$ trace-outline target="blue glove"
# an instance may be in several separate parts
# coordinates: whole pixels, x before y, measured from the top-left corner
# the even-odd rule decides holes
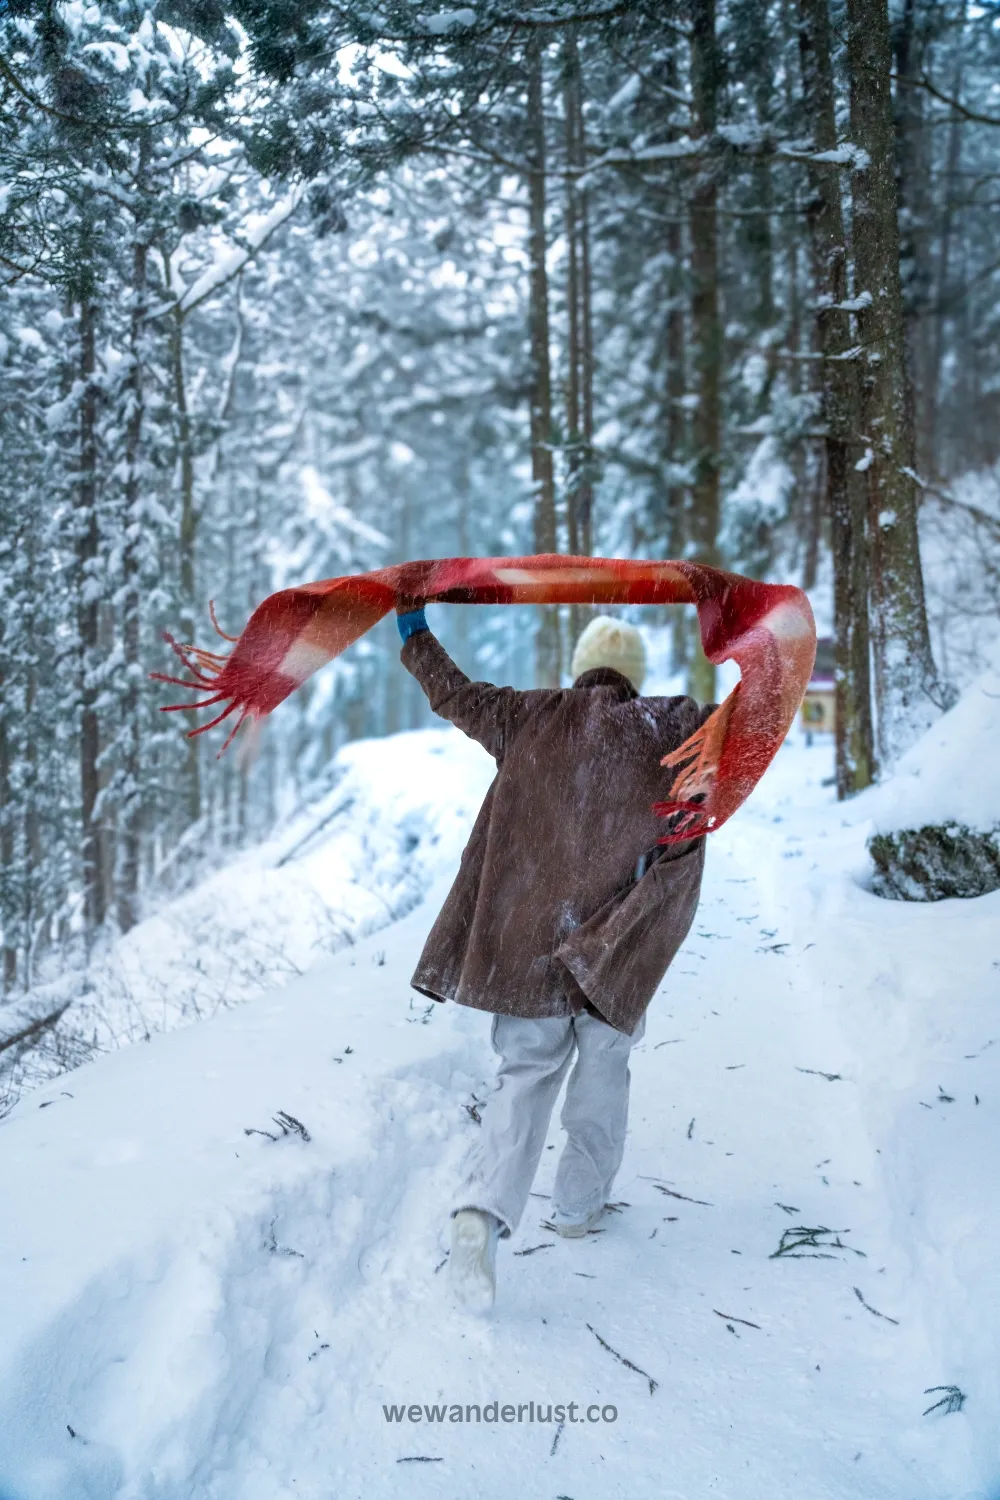
[[[425,615],[424,607],[422,606],[416,609],[397,615],[397,623],[401,639],[404,644],[415,634],[429,630]]]

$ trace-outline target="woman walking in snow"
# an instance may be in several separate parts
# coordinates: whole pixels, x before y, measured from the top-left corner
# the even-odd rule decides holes
[[[490,1012],[498,1073],[468,1174],[453,1208],[450,1276],[459,1301],[484,1311],[494,1303],[496,1244],[518,1227],[538,1164],[556,1097],[572,1062],[561,1119],[567,1137],[552,1193],[551,1223],[563,1237],[583,1236],[601,1218],[623,1155],[627,1126],[630,1048],[643,1035],[645,1010],[690,927],[698,903],[704,860],[703,838],[662,847],[663,823],[651,808],[666,792],[660,759],[687,739],[712,711],[687,697],[640,698],[646,654],[635,627],[607,617],[594,618],[579,638],[572,662],[573,688],[520,691],[469,680],[429,630],[422,605],[408,602],[397,609],[403,662],[427,695],[431,708],[485,747],[499,767],[461,860],[458,876],[427,940],[411,983],[423,994]]]

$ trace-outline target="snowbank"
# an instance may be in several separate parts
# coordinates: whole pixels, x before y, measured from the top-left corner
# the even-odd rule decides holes
[[[89,972],[65,977],[14,1012],[0,1012],[4,1036],[63,1005],[72,991],[72,1003],[26,1055],[0,1054],[0,1103],[12,1104],[22,1088],[36,1085],[89,1057],[216,1014],[301,974],[324,953],[335,952],[408,913],[440,872],[457,858],[496,767],[479,745],[448,730],[422,730],[346,745],[333,762],[327,791],[309,801],[270,841],[247,852],[143,922],[92,962]]]
[[[852,807],[856,813],[870,818],[877,833],[952,823],[987,832],[1000,825],[1000,656],[965,691],[957,703],[901,758],[891,778],[857,798]]]

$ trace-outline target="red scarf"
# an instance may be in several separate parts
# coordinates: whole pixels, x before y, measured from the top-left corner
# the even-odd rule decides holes
[[[223,752],[248,714],[258,718],[270,712],[320,667],[341,653],[403,600],[473,604],[697,604],[703,649],[712,664],[735,658],[742,680],[695,734],[660,762],[677,773],[667,800],[654,806],[657,814],[674,819],[663,843],[700,836],[722,825],[747,798],[780,746],[801,702],[815,659],[815,628],[810,604],[800,588],[770,585],[695,563],[541,555],[518,558],[460,558],[414,562],[283,590],[266,598],[256,611],[226,657],[166,638],[191,675],[187,679],[151,674],[158,680],[194,689],[197,702],[167,706],[167,712],[226,704],[216,718],[190,732],[198,735],[240,710]]]

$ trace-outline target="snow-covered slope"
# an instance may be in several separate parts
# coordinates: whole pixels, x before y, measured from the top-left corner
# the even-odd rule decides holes
[[[3,1500],[330,1500],[513,1495],[640,1500],[994,1500],[1000,1490],[1000,1307],[993,1291],[1000,1247],[994,1152],[1000,1124],[1000,895],[923,907],[881,901],[863,888],[863,828],[830,802],[828,749],[789,743],[747,807],[711,841],[703,906],[634,1056],[631,1142],[605,1229],[581,1242],[554,1241],[539,1197],[501,1256],[501,1287],[493,1319],[475,1322],[449,1309],[443,1284],[448,1196],[477,1127],[468,1106],[484,1096],[492,1066],[485,1016],[423,1003],[406,982],[446,883],[401,921],[319,962],[303,977],[211,1020],[114,1053],[25,1098],[0,1126],[0,1489]],[[616,1421],[474,1421],[493,1402],[613,1406]],[[468,788],[469,745],[440,735],[442,778]],[[560,1131],[554,1126],[536,1190],[549,1187]],[[962,1410],[924,1412],[943,1397],[933,1386],[961,1391]],[[388,1420],[384,1408],[414,1405],[421,1419]]]
[[[331,766],[327,790],[314,794],[271,840],[234,859],[187,894],[174,899],[94,957],[87,971],[66,974],[0,1013],[0,1038],[72,1001],[55,1028],[41,1034],[40,1046],[22,1058],[0,1054],[0,1110],[22,1090],[64,1071],[67,1059],[74,1062],[210,1016],[300,975],[323,954],[343,948],[405,914],[421,899],[428,882],[457,859],[492,774],[492,765],[472,741],[434,729],[351,743],[340,751]]]
[[[1000,827],[1000,651],[995,651],[993,664],[975,679],[952,708],[900,760],[891,777],[855,800],[852,815],[870,817],[877,832],[890,832],[952,822],[985,832]]]

